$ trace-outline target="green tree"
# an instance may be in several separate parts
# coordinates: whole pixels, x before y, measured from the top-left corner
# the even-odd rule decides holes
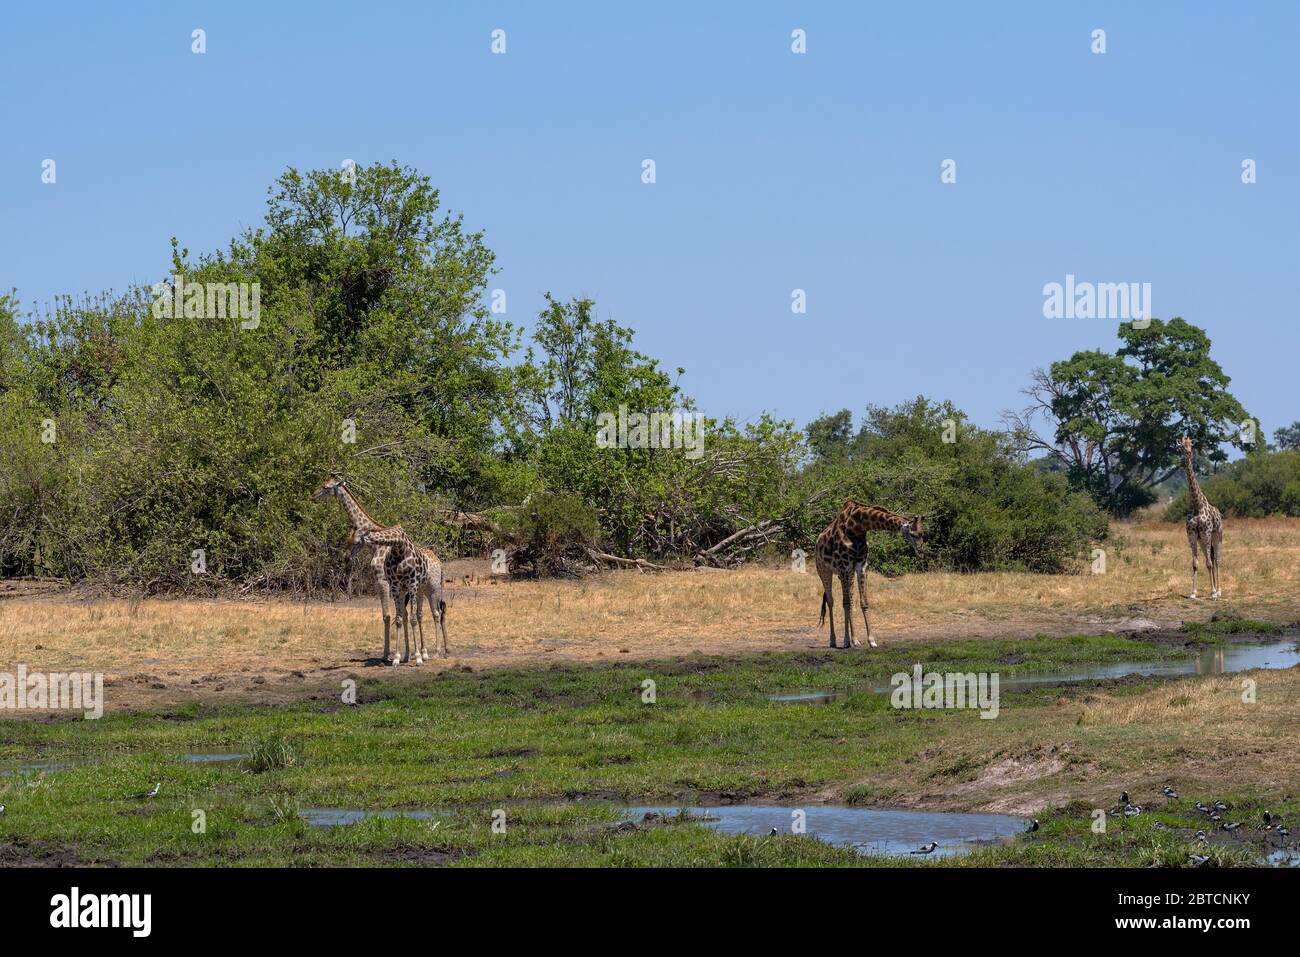
[[[1277,429],[1274,434],[1274,442],[1278,449],[1285,450],[1300,449],[1300,420],[1288,426]]]
[[[816,461],[824,461],[847,455],[852,437],[852,413],[847,409],[843,409],[835,413],[822,416],[808,423],[805,429],[808,445]]]
[[[1145,329],[1126,322],[1118,327],[1122,345],[1113,355],[1100,351],[1079,352],[1032,374],[1032,384],[1025,391],[1032,403],[1023,411],[1003,414],[1020,449],[1043,451],[1063,465],[1072,485],[1088,492],[1101,506],[1122,515],[1153,500],[1153,489],[1179,469],[1178,438],[1187,433],[1212,465],[1227,461],[1221,445],[1246,448],[1241,436],[1247,412],[1228,390],[1230,379],[1210,356],[1210,340],[1202,330],[1177,317],[1167,322],[1153,319]]]

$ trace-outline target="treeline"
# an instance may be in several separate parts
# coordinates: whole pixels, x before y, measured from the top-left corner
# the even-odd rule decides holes
[[[1226,517],[1263,517],[1275,514],[1300,517],[1300,450],[1283,448],[1278,450],[1262,449],[1226,466],[1219,472],[1198,480],[1205,495]],[[1185,487],[1166,507],[1164,514],[1166,521],[1184,522],[1188,514],[1188,493]]]
[[[816,421],[805,432],[767,415],[749,424],[703,417],[703,448],[603,447],[600,417],[620,410],[698,412],[659,363],[635,350],[632,331],[597,317],[593,301],[547,297],[530,336],[489,308],[494,259],[482,236],[445,211],[428,179],[395,163],[358,169],[354,179],[329,171],[284,173],[271,191],[265,223],[216,252],[194,255],[174,242],[166,274],[181,281],[87,300],[63,298],[39,315],[25,315],[12,295],[0,301],[0,575],[51,575],[155,591],[254,588],[311,591],[334,586],[347,574],[342,511],[308,497],[328,473],[341,472],[378,520],[396,523],[448,555],[504,547],[518,572],[552,574],[627,562],[725,565],[804,550],[849,495],[926,517],[929,567],[1066,571],[1106,529],[1105,514],[1062,476],[1034,468],[1005,433],[976,429],[953,407],[921,397],[895,408],[870,408],[856,432],[847,412]],[[884,540],[878,553],[887,572],[911,566],[901,542]],[[213,309],[210,289],[229,290],[228,308]]]

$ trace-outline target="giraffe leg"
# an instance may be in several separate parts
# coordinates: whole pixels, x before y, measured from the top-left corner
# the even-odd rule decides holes
[[[1219,558],[1223,550],[1223,529],[1219,528],[1210,534],[1210,553],[1214,559],[1214,592],[1210,598],[1223,598],[1223,564]]]
[[[380,602],[384,628],[384,641],[383,660],[386,664],[390,657],[390,641],[391,621],[388,598],[389,598],[390,586],[382,570],[382,562],[376,559],[377,565],[375,572],[376,584]]]
[[[1197,592],[1196,583],[1198,568],[1198,550],[1199,544],[1197,535],[1193,529],[1189,529],[1189,541],[1191,549],[1192,569],[1192,588],[1190,596],[1193,600],[1198,597]]]
[[[840,576],[843,598],[844,623],[845,627],[845,638],[844,649],[860,646],[860,642],[854,636],[851,610],[852,606],[853,584],[852,567],[845,567]]]
[[[437,568],[434,572],[428,585],[427,598],[434,618],[435,638],[439,638],[439,657],[447,657],[446,625],[445,620],[446,603],[443,597],[443,583],[441,569]]]
[[[871,635],[869,616],[869,605],[866,587],[866,561],[858,564],[855,570],[862,614],[866,631],[867,642],[870,647],[879,647]]]
[[[415,664],[422,665],[426,657],[423,629],[423,602],[425,598],[423,586],[415,591],[414,597],[416,630],[417,637],[416,641]]]
[[[1217,599],[1217,571],[1214,559],[1210,535],[1208,532],[1203,535],[1201,545],[1205,558],[1205,562],[1211,586],[1211,600]]]
[[[821,614],[823,618],[828,614],[830,619],[830,647],[837,647],[834,625],[833,584],[833,573],[831,567],[818,555],[816,561],[818,573],[822,583],[823,591],[823,596]]]
[[[412,607],[412,592],[408,584],[404,583],[402,590],[403,600],[404,632],[403,653],[402,662],[409,663],[412,659],[412,638],[414,611]]]
[[[407,605],[408,599],[406,585],[398,585],[398,596],[396,600],[396,640],[393,645],[393,664],[411,661],[411,638],[408,634],[407,629],[412,626],[407,621]],[[402,640],[406,641],[407,655],[402,654]]]

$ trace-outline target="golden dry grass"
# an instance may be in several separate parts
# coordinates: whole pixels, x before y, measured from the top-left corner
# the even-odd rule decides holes
[[[68,595],[0,601],[0,669],[102,671],[115,686],[109,705],[165,704],[197,695],[229,694],[275,700],[300,694],[301,686],[362,671],[382,650],[382,624],[375,598],[338,602],[135,600],[83,600]],[[567,661],[821,647],[827,642],[827,630],[817,628],[821,584],[811,572],[797,575],[788,568],[752,567],[735,571],[615,572],[580,581],[518,582],[448,587],[450,656],[424,668],[398,668],[412,680],[442,667],[490,668]],[[1060,575],[916,573],[892,580],[869,575],[873,633],[881,643],[940,637],[1004,636],[1105,630],[1145,617],[1167,625],[1206,617],[1219,606],[1253,617],[1285,622],[1300,617],[1300,518],[1229,522],[1225,542],[1222,603],[1189,600],[1189,553],[1182,527],[1156,522],[1116,523],[1106,548],[1107,572]],[[1208,580],[1202,571],[1202,594],[1208,594]]]

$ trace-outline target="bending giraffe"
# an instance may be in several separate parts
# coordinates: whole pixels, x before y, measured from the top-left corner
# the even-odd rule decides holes
[[[403,662],[414,661],[418,666],[430,658],[424,641],[422,600],[428,603],[441,637],[439,653],[444,658],[447,654],[445,615],[446,605],[443,595],[443,580],[441,564],[433,550],[417,546],[406,534],[400,525],[364,531],[357,537],[361,544],[387,548],[386,576],[393,594],[398,632],[405,635]],[[412,656],[411,623],[410,614],[413,610],[415,620],[416,640]]]
[[[1185,434],[1180,441],[1188,481],[1189,513],[1187,524],[1187,533],[1192,555],[1192,582],[1191,599],[1197,599],[1198,546],[1204,552],[1207,570],[1211,580],[1211,600],[1221,599],[1221,550],[1223,535],[1223,521],[1220,511],[1210,504],[1201,490],[1195,474],[1193,459],[1193,444]]]
[[[843,614],[845,634],[844,648],[861,645],[854,636],[851,611],[853,576],[856,574],[868,645],[878,647],[870,632],[869,607],[866,589],[866,570],[868,555],[866,536],[869,531],[880,530],[895,531],[903,535],[917,557],[923,556],[923,532],[921,516],[906,517],[881,507],[863,504],[849,499],[831,524],[817,537],[815,552],[816,567],[823,586],[823,594],[819,627],[830,612],[830,647],[837,648],[834,624],[833,587],[834,576],[839,575],[843,597]]]

